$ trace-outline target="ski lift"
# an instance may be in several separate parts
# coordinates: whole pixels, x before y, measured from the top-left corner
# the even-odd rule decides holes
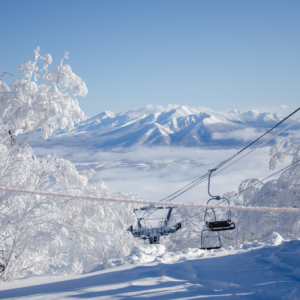
[[[176,223],[175,225],[171,226],[169,223],[172,211],[175,207],[157,207],[153,205],[148,206],[133,210],[137,217],[137,227],[132,225],[126,230],[131,232],[134,237],[139,238],[143,240],[149,240],[149,244],[160,244],[160,236],[166,236],[172,233],[174,233],[181,228],[181,223]],[[149,216],[159,210],[168,210],[167,214],[164,220],[159,223],[157,227],[152,227],[152,225],[149,221],[151,220]],[[141,212],[145,211],[142,217],[137,216],[137,212]]]
[[[235,223],[231,221],[231,211],[229,208],[224,214],[223,210],[215,208],[206,208],[204,216],[205,227],[202,231],[201,236],[201,249],[205,250],[218,249],[222,247],[221,237],[220,237],[219,231],[231,230],[235,229]],[[211,175],[215,169],[209,170],[208,185],[208,194],[212,197],[207,201],[207,205],[212,202],[217,201],[217,205],[223,203],[229,205],[229,201],[226,197],[215,196],[211,195],[210,190],[210,181]]]

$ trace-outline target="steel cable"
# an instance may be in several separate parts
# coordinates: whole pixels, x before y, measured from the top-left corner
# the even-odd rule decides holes
[[[174,200],[174,199],[205,181],[209,174],[209,172],[207,172],[207,173],[196,179],[187,185],[168,196],[158,201],[160,202],[165,201],[169,202]],[[233,159],[255,143],[261,139],[289,118],[300,110],[300,107],[293,112],[278,123],[255,140],[253,141],[235,154],[222,162],[213,169],[217,170]],[[288,125],[277,133],[254,149],[249,152],[240,158],[218,172],[212,175],[213,176],[219,173],[251,153],[258,148],[262,146],[281,133],[285,130],[290,127],[297,122],[300,118],[299,118],[295,120],[295,121]]]

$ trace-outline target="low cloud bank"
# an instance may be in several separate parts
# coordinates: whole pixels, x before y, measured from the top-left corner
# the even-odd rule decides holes
[[[212,134],[212,139],[216,140],[233,139],[243,141],[245,142],[254,140],[260,136],[262,134],[254,128],[247,128],[243,130],[237,130],[223,133],[221,132],[216,132]]]
[[[50,149],[40,148],[35,148],[35,152],[39,155],[44,155],[49,153],[58,155],[74,162],[78,168],[94,168],[97,174],[94,180],[104,180],[109,187],[116,192],[123,191],[129,191],[140,196],[143,200],[160,200],[204,174],[210,169],[238,151],[236,150],[204,150],[197,148],[155,147],[156,148],[139,147],[132,149],[119,149],[112,151],[100,151],[96,152],[90,151],[80,148],[69,148],[58,147]],[[241,181],[252,178],[262,179],[272,173],[269,170],[269,147],[259,149],[219,174],[212,179],[212,193],[221,195],[226,192],[237,189]],[[204,203],[208,200],[207,189],[207,182],[206,182],[177,198],[176,201],[181,202],[195,202]]]

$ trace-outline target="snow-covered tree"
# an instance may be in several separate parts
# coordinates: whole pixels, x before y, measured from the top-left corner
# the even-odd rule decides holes
[[[69,57],[67,52],[55,70],[48,70],[49,65],[53,62],[50,54],[39,55],[40,48],[35,49],[35,59],[20,65],[18,71],[22,78],[14,77],[12,74],[4,72],[0,73],[0,117],[2,126],[1,131],[1,137],[7,144],[20,133],[26,133],[24,140],[14,149],[13,154],[20,150],[25,144],[33,133],[40,129],[44,138],[50,136],[55,129],[68,127],[72,128],[75,121],[78,121],[85,116],[79,107],[78,102],[74,97],[79,96],[84,96],[88,93],[85,83],[76,75],[72,71],[70,66],[62,62]],[[11,76],[13,80],[8,86],[2,79],[6,76]],[[38,83],[39,78],[42,82]]]
[[[232,205],[238,205],[262,207],[285,207],[300,208],[300,163],[296,163],[300,160],[300,146],[292,143],[288,138],[282,137],[278,137],[270,150],[270,170],[274,170],[278,163],[283,163],[289,156],[293,165],[281,173],[278,179],[274,178],[266,182],[262,182],[257,179],[247,179],[242,182],[237,190],[227,193],[223,196],[230,199]],[[299,213],[282,212],[263,212],[231,210],[232,220],[236,225],[236,229],[231,231],[226,231],[220,232],[223,246],[237,246],[249,242],[266,238],[275,231],[281,235],[284,239],[295,239],[300,237],[300,217]],[[166,245],[169,250],[181,250],[190,247],[200,247],[201,243],[201,233],[205,225],[203,220],[204,214],[200,210],[181,208],[177,210],[179,215],[177,219],[188,220],[182,223],[182,229],[169,237],[166,241]]]
[[[264,183],[260,183],[253,187],[242,193],[237,200],[244,205],[255,206],[278,207],[285,207],[300,208],[300,164],[295,162],[300,161],[300,147],[292,143],[286,137],[278,137],[270,151],[271,158],[270,161],[270,170],[274,170],[278,162],[284,162],[288,154],[291,158],[291,162],[293,165],[281,173],[278,179],[273,179]],[[232,232],[236,244],[257,240],[264,238],[276,231],[286,239],[294,239],[300,237],[300,216],[298,213],[278,212],[256,212],[243,211],[234,213],[237,221],[237,228],[236,232]],[[247,181],[241,183],[239,190],[245,190],[248,186],[252,186],[255,181]]]
[[[204,225],[203,216],[205,211],[201,208],[192,208],[178,207],[176,210],[176,214],[172,216],[171,221],[174,223],[180,222],[184,220],[182,224],[182,228],[175,233],[169,235],[165,241],[165,245],[169,251],[177,251],[182,250],[188,248],[199,248],[201,245],[201,233]],[[172,219],[175,217],[175,220]]]
[[[128,254],[133,243],[133,238],[123,230],[133,221],[132,211],[124,204],[114,204],[78,199],[69,199],[51,196],[32,195],[8,192],[1,192],[0,219],[0,238],[2,274],[2,279],[7,280],[25,277],[31,274],[42,274],[51,270],[71,272],[86,270],[90,270],[98,264],[109,258]],[[60,158],[48,156],[37,158],[33,153],[31,148],[26,147],[23,151],[17,154],[3,178],[0,178],[1,185],[16,188],[64,193],[79,195],[106,196],[117,197],[103,183],[99,186],[88,185],[89,176],[94,172],[78,172],[72,163]],[[129,193],[128,198],[132,197]]]
[[[132,236],[124,230],[135,220],[130,205],[125,204],[115,204],[77,199],[0,191],[0,276],[3,281],[26,277],[32,274],[43,274],[50,272],[57,274],[64,272],[78,272],[90,270],[105,260],[128,254],[134,242]],[[19,67],[20,79],[6,73],[0,73],[0,173],[0,186],[9,188],[56,192],[79,195],[90,195],[104,197],[132,198],[131,193],[114,194],[102,183],[95,185],[89,183],[93,170],[79,172],[71,162],[54,156],[36,157],[27,142],[31,135],[40,128],[45,138],[58,128],[71,127],[84,116],[74,96],[84,96],[87,92],[84,82],[72,72],[70,66],[62,64],[66,55],[55,70],[47,70],[52,60],[50,54],[40,55],[37,48],[34,59]],[[8,75],[13,78],[12,83],[8,85],[3,82],[3,77]],[[25,136],[24,141],[18,142],[17,137],[22,132]]]

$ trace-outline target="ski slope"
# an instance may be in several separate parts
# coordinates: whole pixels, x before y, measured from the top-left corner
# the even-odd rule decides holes
[[[279,234],[273,233],[268,239],[234,248],[206,251],[191,249],[181,252],[166,252],[163,245],[144,245],[133,248],[131,253],[127,258],[110,260],[88,274],[56,277],[33,277],[13,282],[4,283],[0,285],[0,299],[88,299],[225,299],[300,299],[300,240],[284,241]]]

